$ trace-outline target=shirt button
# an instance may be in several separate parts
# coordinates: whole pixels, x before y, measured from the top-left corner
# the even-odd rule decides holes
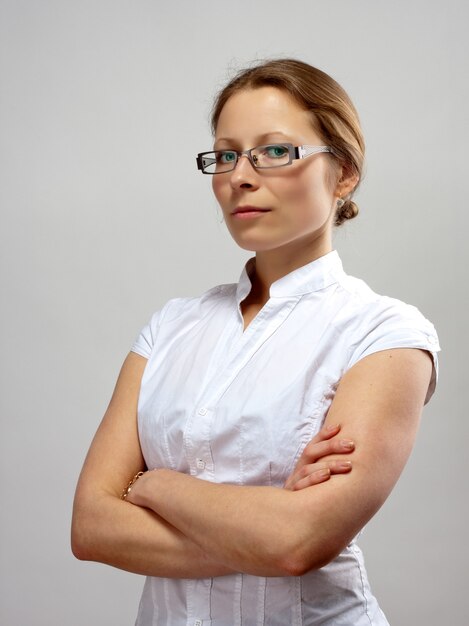
[[[203,459],[197,458],[196,461],[196,467],[201,470],[203,470],[205,467],[205,463]]]
[[[194,626],[203,626],[203,620],[199,619],[196,619],[194,623]]]
[[[204,407],[198,410],[198,414],[204,416],[202,415],[206,415],[207,411],[208,410]]]

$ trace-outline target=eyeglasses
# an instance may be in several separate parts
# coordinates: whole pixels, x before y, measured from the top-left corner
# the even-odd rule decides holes
[[[291,164],[293,160],[302,159],[314,154],[326,152],[333,153],[332,148],[325,146],[316,146],[308,145],[294,146],[289,143],[282,143],[280,144],[271,144],[258,146],[245,151],[227,150],[221,150],[199,153],[196,158],[198,168],[204,174],[212,174],[212,175],[224,173],[234,170],[241,156],[246,155],[253,167],[257,169],[266,169],[286,166]]]

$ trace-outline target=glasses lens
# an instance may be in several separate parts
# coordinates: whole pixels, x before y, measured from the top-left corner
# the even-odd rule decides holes
[[[207,153],[201,157],[203,169],[206,173],[213,174],[226,172],[234,169],[237,161],[237,153],[234,151],[230,151],[218,151]]]
[[[290,163],[290,152],[288,146],[281,144],[271,144],[269,145],[259,146],[253,149],[251,152],[253,159],[257,167],[262,168],[268,168],[284,166]]]

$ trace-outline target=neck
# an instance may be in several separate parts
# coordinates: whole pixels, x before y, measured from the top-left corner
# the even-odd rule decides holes
[[[270,285],[292,271],[317,259],[332,251],[332,243],[331,238],[320,238],[314,242],[309,241],[299,245],[296,241],[293,249],[287,245],[273,250],[257,251],[256,256],[255,270],[251,279],[253,287],[250,295],[257,301],[264,303],[269,299]]]

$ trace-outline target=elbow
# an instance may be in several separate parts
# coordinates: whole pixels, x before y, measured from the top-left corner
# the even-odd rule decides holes
[[[288,576],[295,577],[302,576],[313,570],[317,570],[325,566],[337,557],[342,549],[329,545],[312,545],[306,541],[300,544],[291,546],[284,552],[280,561],[280,568],[284,576]]]
[[[110,525],[114,527],[114,509],[108,505],[115,500],[114,496],[109,497],[94,493],[89,496],[81,495],[75,498],[72,517],[71,530],[71,551],[78,560],[87,561],[93,561],[106,563],[112,541],[110,537]]]
[[[73,554],[78,560],[87,561],[94,561],[98,559],[95,548],[97,544],[95,539],[96,529],[93,520],[93,515],[87,515],[84,511],[76,510],[73,515],[71,529],[71,550]]]
[[[87,534],[82,527],[82,523],[77,520],[73,519],[71,533],[71,550],[73,555],[79,560],[85,561],[88,560],[92,560],[90,550],[90,543],[87,538]]]
[[[289,529],[283,536],[283,541],[278,542],[279,547],[277,562],[284,576],[299,577],[311,571],[318,570],[332,562],[346,547],[354,536],[330,529],[321,531],[322,524],[314,525],[307,521],[308,517],[300,514],[294,523],[290,521],[289,526],[283,526]]]
[[[315,569],[314,565],[307,559],[303,558],[299,555],[290,554],[285,556],[280,565],[281,576],[298,577],[302,576],[313,569]]]
[[[86,547],[75,537],[72,534],[71,543],[71,551],[75,558],[82,561],[90,560],[86,551]]]
[[[302,576],[311,571],[319,569],[323,567],[333,560],[334,557],[328,558],[320,558],[316,555],[297,555],[289,554],[284,560],[281,567],[285,576],[297,577]]]
[[[324,550],[303,533],[298,524],[293,529],[291,524],[286,531],[285,526],[282,531],[278,526],[275,533],[269,537],[265,536],[260,537],[256,543],[258,550],[256,557],[255,567],[249,573],[256,575],[280,577],[296,577],[301,576],[312,570],[321,568],[328,563],[334,557],[328,558]]]

